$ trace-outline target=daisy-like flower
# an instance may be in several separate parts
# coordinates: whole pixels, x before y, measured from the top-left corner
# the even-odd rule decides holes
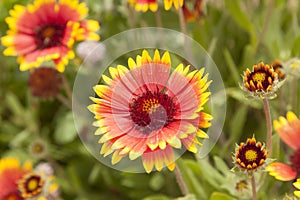
[[[25,163],[22,167],[18,159],[12,158],[2,158],[0,161],[0,199],[3,200],[12,200],[10,199],[18,200],[22,200],[23,198],[19,190],[18,189],[18,181],[27,173],[32,169],[31,165],[29,162]]]
[[[143,165],[147,173],[150,173],[154,167],[159,171],[166,165],[172,171],[175,166],[175,158],[174,149],[180,149],[184,147],[188,150],[195,153],[198,151],[196,144],[200,144],[197,138],[208,138],[207,134],[200,128],[208,128],[210,125],[211,115],[202,112],[204,104],[208,101],[210,93],[206,91],[211,81],[207,82],[208,75],[203,76],[204,69],[191,71],[189,66],[185,67],[180,63],[171,74],[171,62],[169,53],[165,52],[161,58],[158,50],[155,51],[153,59],[149,56],[148,52],[144,50],[141,56],[137,56],[136,61],[129,57],[128,62],[129,68],[119,65],[115,68],[111,67],[109,69],[111,79],[103,74],[102,78],[106,85],[95,85],[94,90],[100,98],[91,97],[94,103],[88,107],[90,111],[94,113],[96,120],[94,125],[100,128],[96,130],[95,135],[102,135],[98,142],[102,144],[100,154],[106,156],[112,153],[112,164],[118,163],[123,157],[128,156],[131,161],[141,157]]]
[[[190,9],[187,4],[187,1],[185,1],[182,7],[184,16],[186,21],[188,22],[193,21],[200,18],[204,16],[204,4],[203,0],[196,0],[194,3],[192,8]]]
[[[277,180],[284,181],[290,181],[295,179],[300,176],[300,120],[293,112],[289,111],[286,115],[286,119],[280,115],[279,120],[274,120],[274,128],[280,136],[281,140],[294,150],[294,152],[290,157],[290,165],[285,164],[280,162],[276,162],[271,164],[266,168],[269,172],[270,175],[274,176]]]
[[[4,55],[9,56],[18,56],[18,61],[20,64],[20,70],[22,71],[37,67],[38,67],[45,61],[53,60],[56,67],[59,72],[63,72],[67,64],[69,59],[73,59],[75,55],[72,49],[74,42],[85,40],[99,40],[99,36],[95,33],[99,28],[98,22],[93,20],[83,20],[87,16],[88,10],[85,3],[81,3],[77,0],[62,0],[58,1],[54,0],[35,0],[33,4],[30,4],[26,7],[19,5],[15,5],[13,9],[9,12],[10,16],[6,18],[9,29],[6,36],[2,37],[2,44],[8,48],[4,50]]]
[[[245,172],[251,172],[256,171],[264,165],[265,165],[268,155],[262,143],[260,142],[256,142],[256,140],[253,135],[253,137],[252,138],[248,138],[246,142],[247,143],[240,143],[240,145],[237,145],[235,153],[234,160],[235,165]]]
[[[266,64],[266,65],[262,62],[261,61],[258,65],[254,65],[252,70],[251,72],[248,68],[244,73],[243,78],[243,89],[251,94],[252,96],[262,98],[272,98],[277,97],[275,93],[278,88],[277,83],[278,85],[278,79],[277,74],[270,65]]]
[[[294,194],[295,196],[300,198],[300,179],[296,179],[298,180],[292,184],[296,187],[295,188],[299,189],[296,191],[294,191]]]
[[[135,10],[137,11],[141,11],[145,12],[149,10],[148,9],[152,11],[152,12],[156,12],[158,8],[158,5],[157,0],[128,0],[129,3],[133,6],[134,6]]]
[[[181,7],[183,6],[184,2],[184,0],[164,0],[164,6],[165,10],[170,10],[172,6],[173,4],[176,10],[177,10]]]
[[[129,4],[133,6],[134,6],[135,10],[137,11],[141,11],[145,12],[149,10],[153,11],[151,12],[156,12],[158,8],[158,4],[157,0],[128,0]],[[184,3],[184,0],[164,0],[164,6],[165,10],[170,10],[172,6],[173,4],[176,10],[180,9],[178,8],[181,7],[182,7]]]
[[[62,83],[62,79],[61,75],[56,69],[49,67],[40,67],[30,73],[30,77],[28,83],[29,87],[30,87],[32,95],[43,99],[48,98],[54,97],[59,93]]]

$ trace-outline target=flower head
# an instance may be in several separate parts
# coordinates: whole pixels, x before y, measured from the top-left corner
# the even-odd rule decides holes
[[[23,198],[31,198],[35,197],[41,193],[44,185],[44,181],[41,177],[40,175],[33,173],[27,173],[26,175],[22,177],[18,184]]]
[[[129,4],[130,4],[134,7],[136,11],[141,11],[145,12],[149,10],[153,11],[151,12],[156,12],[158,8],[158,4],[157,0],[128,0]],[[170,10],[172,6],[173,4],[175,8],[175,9],[179,10],[178,9],[183,6],[184,0],[164,0],[164,6],[165,10]]]
[[[3,54],[7,56],[18,56],[18,61],[20,64],[20,70],[22,71],[37,67],[38,67],[45,61],[53,60],[56,67],[59,72],[63,72],[65,67],[68,63],[68,60],[74,58],[74,54],[72,47],[75,41],[90,40],[98,40],[99,36],[93,32],[99,29],[99,23],[93,20],[84,20],[88,12],[85,3],[81,3],[77,0],[62,0],[58,1],[54,0],[35,0],[33,4],[30,4],[26,7],[19,5],[15,5],[13,10],[9,11],[11,16],[5,18],[10,30],[8,31],[6,36],[2,37],[2,44],[7,47]]]
[[[294,187],[298,189],[297,191],[294,191],[294,194],[295,196],[300,198],[300,179],[297,179],[297,181],[293,183]]]
[[[23,166],[21,166],[19,160],[14,158],[2,158],[0,161],[0,199],[8,200],[12,199],[21,200],[23,199],[19,190],[18,189],[18,181],[27,173],[31,170],[31,164],[27,163]]]
[[[28,83],[29,86],[31,90],[32,95],[37,97],[44,98],[49,98],[54,97],[59,93],[62,83],[62,78],[60,74],[56,69],[48,67],[42,67],[35,70],[30,73],[30,77]]]
[[[271,65],[271,66],[273,69],[275,73],[277,73],[279,81],[284,80],[285,78],[285,73],[283,71],[283,67],[282,63],[278,60],[275,60]]]
[[[189,66],[185,67],[181,63],[171,74],[171,62],[169,53],[165,52],[161,58],[158,50],[155,51],[153,59],[149,56],[148,52],[144,50],[141,56],[137,56],[136,60],[129,58],[128,63],[129,69],[124,66],[118,65],[117,68],[109,67],[110,78],[103,74],[102,78],[106,85],[95,85],[94,90],[99,98],[90,97],[94,103],[87,108],[95,114],[95,126],[99,127],[94,134],[98,135],[102,135],[98,142],[103,144],[100,153],[106,156],[112,153],[112,164],[118,163],[123,157],[128,156],[131,161],[141,157],[146,172],[151,172],[154,166],[159,172],[165,165],[171,170],[175,169],[175,163],[174,149],[180,149],[184,146],[188,150],[192,152],[197,152],[197,148],[196,144],[200,144],[197,138],[205,138],[209,136],[200,128],[208,128],[210,125],[209,121],[213,118],[208,114],[202,112],[204,104],[208,101],[210,93],[206,91],[211,82],[207,82],[208,75],[203,76],[204,69],[191,71]]]
[[[248,68],[244,73],[243,78],[243,89],[248,92],[255,97],[264,98],[268,97],[269,98],[273,98],[277,95],[275,93],[277,89],[277,85],[278,81],[277,75],[274,71],[273,68],[268,65],[266,65],[262,62],[261,61],[258,65],[254,65],[252,70],[251,72]]]
[[[187,4],[187,1],[185,1],[182,7],[184,16],[186,21],[188,22],[193,21],[200,18],[204,16],[204,4],[203,0],[196,0],[194,3],[192,8],[189,8]]]
[[[269,174],[273,176],[277,179],[283,181],[288,181],[293,180],[299,176],[300,174],[300,120],[293,112],[289,111],[286,115],[286,118],[280,116],[278,120],[274,120],[274,128],[283,142],[285,142],[290,148],[294,149],[294,153],[290,156],[290,165],[285,164],[280,162],[276,162],[271,164],[266,168],[269,172]]]
[[[235,153],[234,162],[238,167],[244,171],[249,172],[255,171],[266,163],[267,156],[268,156],[266,151],[264,147],[261,142],[256,142],[256,140],[253,135],[253,137],[252,138],[248,138],[245,145],[245,143],[240,143],[240,144],[236,149]]]
[[[47,144],[45,143],[46,142],[40,139],[38,139],[34,141],[29,145],[29,151],[33,157],[39,158],[37,159],[44,158],[47,154]]]

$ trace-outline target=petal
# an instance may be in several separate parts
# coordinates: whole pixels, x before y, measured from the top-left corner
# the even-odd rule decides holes
[[[285,181],[289,181],[295,179],[297,174],[291,167],[283,163],[275,162],[266,167],[266,170],[270,172],[269,173],[270,175],[275,177],[278,180]]]

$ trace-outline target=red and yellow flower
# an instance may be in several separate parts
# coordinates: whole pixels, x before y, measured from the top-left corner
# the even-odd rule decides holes
[[[53,183],[54,177],[53,175],[48,175],[44,172],[40,170],[36,170],[32,168],[31,162],[26,162],[22,167],[19,160],[15,158],[2,158],[0,161],[0,200],[22,200],[30,198],[31,199],[41,200],[52,199],[56,199],[59,197],[58,186],[57,184]]]
[[[269,172],[269,174],[273,176],[277,179],[283,181],[290,181],[296,179],[300,174],[300,120],[293,112],[289,111],[286,115],[286,119],[280,115],[279,120],[274,120],[274,128],[280,136],[281,140],[294,150],[294,152],[290,157],[290,165],[285,164],[280,162],[276,162],[271,164],[266,168]]]
[[[22,200],[23,198],[21,193],[18,189],[18,181],[27,173],[32,169],[31,165],[29,162],[25,163],[22,167],[18,159],[12,158],[4,158],[0,160],[0,199],[7,200],[13,199],[18,200]]]
[[[99,40],[99,36],[95,33],[99,28],[98,22],[93,20],[83,20],[87,16],[88,10],[85,3],[81,3],[77,0],[62,0],[58,1],[54,0],[35,0],[33,4],[30,4],[26,7],[19,5],[15,5],[13,9],[9,12],[10,16],[5,19],[9,27],[7,35],[1,38],[2,44],[8,48],[4,50],[4,55],[9,56],[18,56],[18,61],[20,64],[20,70],[22,71],[37,67],[38,67],[45,61],[53,60],[58,71],[63,72],[69,60],[74,58],[74,53],[72,49],[74,42],[85,40]]]
[[[90,97],[94,103],[88,107],[90,111],[94,113],[96,120],[94,124],[98,128],[94,135],[102,135],[98,142],[102,144],[100,154],[106,156],[112,153],[112,164],[118,163],[123,157],[128,156],[131,161],[141,157],[143,165],[147,173],[150,173],[154,167],[159,171],[166,165],[171,171],[175,168],[175,162],[174,149],[180,149],[184,147],[188,150],[195,153],[198,151],[196,144],[201,144],[198,139],[209,137],[201,128],[209,128],[212,116],[202,111],[204,105],[208,100],[210,93],[206,91],[211,82],[207,80],[209,75],[204,75],[204,69],[190,71],[190,66],[185,67],[180,63],[171,74],[171,61],[169,53],[165,52],[161,58],[158,50],[155,51],[153,59],[149,56],[148,52],[144,50],[141,55],[137,56],[136,60],[129,58],[128,63],[129,68],[119,65],[116,68],[110,67],[109,71],[111,78],[105,75],[101,77],[106,84],[94,86],[94,90],[99,98]]]

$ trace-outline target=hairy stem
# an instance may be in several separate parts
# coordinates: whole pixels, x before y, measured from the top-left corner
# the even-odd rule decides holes
[[[186,184],[184,180],[183,179],[182,175],[178,166],[176,166],[174,172],[175,172],[175,176],[179,186],[183,194],[184,196],[185,194],[185,196],[189,194],[189,192]]]
[[[270,112],[270,108],[267,98],[263,98],[264,109],[266,118],[267,130],[267,150],[269,155],[271,156],[272,152],[272,122]]]
[[[255,180],[254,173],[252,173],[251,178],[252,192],[252,200],[257,200],[256,185]]]

